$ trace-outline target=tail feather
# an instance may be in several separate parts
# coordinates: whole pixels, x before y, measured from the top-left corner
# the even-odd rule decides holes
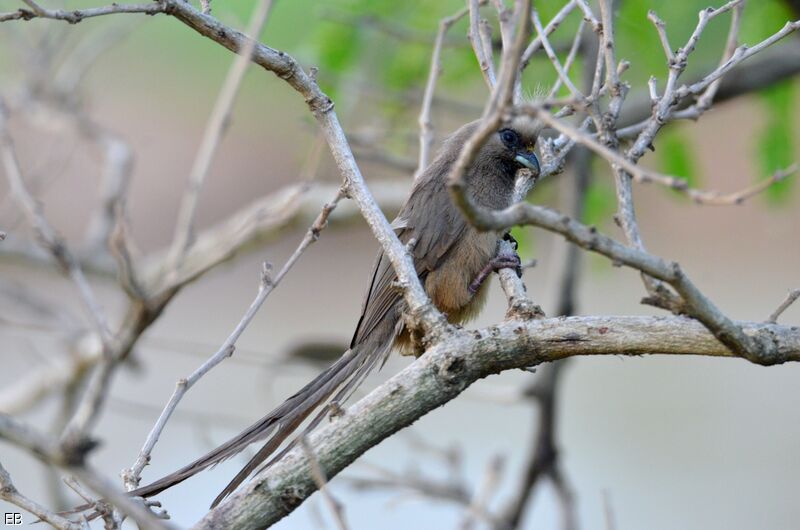
[[[198,459],[176,471],[148,485],[132,490],[129,494],[133,496],[149,497],[157,494],[183,481],[197,473],[234,456],[256,441],[270,437],[267,442],[240,473],[236,476],[215,501],[214,506],[232,491],[267,457],[293,432],[306,417],[324,401],[355,372],[359,372],[369,352],[363,347],[347,350],[342,357],[271,412],[253,424],[240,434]]]
[[[280,427],[270,439],[251,459],[247,464],[220,493],[211,504],[212,509],[237,488],[249,476],[256,470],[260,472],[278,461],[296,445],[300,438],[311,432],[327,415],[330,409],[329,404],[320,410],[299,436],[290,441],[280,452],[264,464],[265,460],[271,456],[277,449],[320,404],[329,398],[334,391],[338,390],[330,401],[339,403],[346,400],[374,367],[378,359],[383,358],[382,351],[372,351],[362,347],[355,347],[356,353],[348,364],[341,369],[314,394],[310,396],[297,408],[280,420]]]
[[[305,428],[300,436],[297,437],[288,444],[276,455],[275,455],[256,472],[260,472],[268,468],[285,456],[297,443],[302,437],[307,435],[316,428],[329,412],[330,408],[333,403],[341,403],[347,401],[369,372],[373,369],[379,358],[377,355],[368,359],[361,367],[358,371],[337,393],[330,401],[328,405],[317,414]]]

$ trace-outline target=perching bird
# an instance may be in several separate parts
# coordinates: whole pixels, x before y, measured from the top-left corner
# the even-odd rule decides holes
[[[343,403],[375,366],[383,362],[395,347],[405,354],[415,353],[408,333],[404,328],[402,316],[406,306],[402,296],[392,284],[396,277],[390,262],[381,251],[378,256],[350,347],[335,363],[272,411],[241,433],[197,460],[151,484],[131,491],[130,495],[147,497],[157,494],[199,472],[237,454],[254,442],[267,438],[267,442],[214,500],[212,508],[233,491],[259,467],[266,467],[283,456],[294,444],[290,444],[275,456],[275,451],[309,415],[330,399],[329,404],[320,410],[306,429],[311,430],[326,416],[332,403]],[[462,322],[477,314],[486,299],[485,279],[491,271],[506,267],[519,268],[518,255],[498,255],[499,240],[504,234],[495,232],[479,232],[470,225],[452,201],[447,186],[448,175],[463,146],[480,124],[476,121],[463,126],[447,139],[438,155],[415,182],[409,196],[392,225],[401,241],[407,244],[414,239],[411,252],[417,273],[434,305],[453,323]],[[465,173],[466,190],[477,204],[491,209],[503,209],[524,198],[539,174],[539,164],[534,150],[540,127],[529,118],[519,117],[489,137]],[[524,166],[529,172],[517,172]]]

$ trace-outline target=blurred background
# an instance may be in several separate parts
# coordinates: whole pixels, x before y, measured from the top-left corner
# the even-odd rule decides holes
[[[556,432],[560,469],[572,493],[579,528],[652,529],[793,529],[799,526],[800,367],[789,365],[765,369],[740,360],[661,357],[575,359],[558,374]],[[135,154],[128,201],[131,234],[143,254],[157,253],[171,243],[179,203],[210,111],[234,55],[167,16],[115,15],[71,24],[42,20],[0,23],[0,95],[12,105],[10,129],[28,186],[43,203],[45,215],[73,247],[81,247],[99,193],[103,152],[63,115],[85,117],[121,138]],[[239,432],[324,368],[349,342],[378,245],[361,219],[349,216],[331,224],[271,296],[238,343],[237,352],[189,391],[156,447],[142,482],[159,478]],[[418,144],[417,118],[439,20],[464,6],[458,1],[277,0],[260,40],[293,55],[305,67],[318,66],[321,85],[332,97],[368,184],[395,183],[402,194],[411,184]],[[465,518],[465,505],[409,488],[414,481],[474,489],[494,478],[487,510],[501,509],[517,493],[537,432],[540,406],[524,393],[541,374],[504,373],[475,384],[458,398],[372,450],[330,483],[353,529],[456,528]],[[794,176],[739,206],[701,207],[666,189],[635,186],[637,212],[645,243],[654,254],[680,262],[702,290],[735,320],[764,320],[800,281],[800,188]],[[102,442],[90,461],[110,478],[131,465],[178,378],[188,375],[226,339],[255,295],[262,261],[281,266],[299,242],[308,224],[304,218],[253,244],[183,289],[142,337],[117,377],[95,434]],[[260,197],[302,180],[334,186],[340,178],[303,100],[280,79],[253,66],[245,79],[229,128],[210,169],[198,209],[198,229],[212,227]],[[726,192],[740,189],[800,159],[798,83],[790,68],[771,82],[715,105],[700,121],[667,125],[643,165],[687,178],[693,186]],[[9,235],[0,248],[0,404],[32,372],[73,359],[87,324],[74,287],[49,264],[22,251],[33,235],[1,179],[0,228]],[[618,55],[630,61],[631,105],[642,98],[650,75],[665,79],[667,69],[658,36],[646,17],[652,8],[665,20],[674,48],[687,39],[706,0],[671,2],[620,0],[616,8]],[[466,37],[466,19],[448,32],[442,54],[443,70],[432,108],[437,140],[481,114],[487,91]],[[662,314],[638,302],[645,294],[638,274],[584,254],[575,296],[577,315]],[[528,228],[516,231],[523,260],[538,260],[523,276],[533,298],[550,315],[556,314],[567,245],[547,232]],[[187,527],[204,515],[211,500],[247,458],[246,453],[159,496],[176,523]],[[76,501],[57,476],[27,454],[3,443],[0,458],[19,490],[49,507],[70,506]],[[740,41],[753,45],[800,16],[797,1],[751,0],[744,11]],[[67,386],[33,399],[12,411],[44,431],[59,429],[85,379],[84,373]],[[594,160],[582,218],[622,240],[612,218],[616,208],[613,180],[605,162]],[[711,23],[690,60],[685,78],[697,78],[717,66],[728,30],[729,14]],[[561,528],[563,518],[552,485],[545,480],[533,493],[520,528]],[[577,186],[571,164],[562,175],[538,183],[529,200],[568,211]],[[111,274],[88,274],[113,325],[123,319],[127,299]],[[274,528],[333,528],[333,521],[317,495]],[[526,71],[523,86],[531,96],[552,85],[556,77],[550,63],[538,56]],[[213,1],[213,14],[231,26],[245,28],[254,3]],[[488,305],[474,327],[502,320],[506,301],[495,283]],[[550,39],[564,57],[580,18],[574,13]],[[358,398],[412,360],[395,357],[362,387]],[[797,36],[789,36],[773,57],[800,65]],[[562,2],[535,2],[543,20],[550,20]],[[784,313],[782,323],[800,322],[800,304]],[[17,1],[0,0],[0,12],[16,10]],[[385,211],[391,219],[398,201],[388,201]],[[69,1],[67,9],[90,4]]]

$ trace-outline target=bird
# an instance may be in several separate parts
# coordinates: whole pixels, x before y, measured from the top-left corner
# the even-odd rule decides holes
[[[286,454],[295,444],[297,437],[276,454],[278,449],[314,411],[318,412],[303,431],[309,432],[346,399],[373,369],[384,363],[393,350],[405,355],[421,354],[404,323],[405,300],[394,284],[396,276],[388,257],[379,251],[371,276],[358,321],[349,347],[338,360],[268,414],[228,441],[196,460],[152,483],[129,492],[131,496],[151,497],[220,462],[236,455],[253,443],[266,439],[265,443],[213,501],[212,509],[256,471],[269,466]],[[478,314],[485,302],[487,290],[485,281],[492,271],[510,267],[521,273],[518,254],[499,253],[500,242],[508,233],[494,231],[482,232],[472,227],[450,197],[448,177],[464,145],[480,125],[481,119],[462,126],[447,138],[434,159],[415,180],[409,195],[392,224],[400,241],[407,245],[420,281],[433,304],[452,323],[463,323]],[[524,198],[540,174],[540,165],[534,149],[542,126],[528,116],[517,116],[505,123],[486,140],[465,172],[465,189],[476,205],[492,209],[503,209]]]

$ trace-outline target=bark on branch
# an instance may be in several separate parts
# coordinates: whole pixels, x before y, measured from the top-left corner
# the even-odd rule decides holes
[[[736,356],[700,323],[685,317],[621,317],[575,317],[506,322],[486,329],[460,332],[433,347],[423,356],[310,436],[309,440],[327,477],[332,478],[376,444],[457,396],[477,380],[505,370],[534,366],[546,362],[579,355],[630,355],[661,354],[730,357]],[[293,452],[251,481],[204,517],[194,528],[199,529],[225,528],[230,529],[267,527],[289,514],[317,489],[306,453],[297,447]],[[765,334],[772,336],[779,355],[787,360],[800,361],[800,328],[758,323],[738,323],[749,336]]]

